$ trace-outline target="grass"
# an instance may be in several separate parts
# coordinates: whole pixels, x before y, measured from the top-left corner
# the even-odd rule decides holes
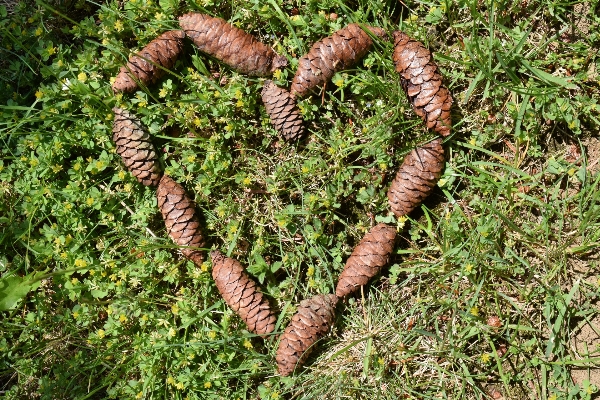
[[[0,392],[6,398],[149,398],[202,399],[421,398],[596,399],[600,383],[600,279],[597,254],[600,243],[599,144],[600,110],[599,5],[584,1],[386,2],[333,0],[296,2],[197,2],[134,0],[120,5],[114,2],[1,3],[0,16],[2,62],[0,102]],[[186,53],[161,82],[127,96],[113,96],[109,84],[128,57],[163,31],[177,27],[176,16],[192,10],[218,15],[253,33],[290,59],[290,66],[275,75],[278,84],[289,85],[298,60],[314,42],[353,21],[405,31],[431,48],[455,99],[453,136],[446,141],[447,164],[435,193],[405,221],[390,217],[385,190],[409,149],[432,138],[409,107],[391,63],[391,45],[380,41],[357,68],[337,74],[325,93],[299,102],[310,134],[300,145],[280,141],[260,102],[261,79],[242,76],[186,45]],[[275,374],[276,337],[265,341],[252,335],[218,296],[207,262],[199,268],[183,259],[166,235],[153,190],[139,186],[113,150],[111,127],[113,106],[130,108],[150,130],[164,168],[193,195],[211,246],[241,260],[279,310],[277,334],[284,330],[299,301],[318,293],[331,293],[351,249],[377,220],[398,223],[401,237],[389,267],[356,297],[341,307],[332,333],[318,343],[305,368],[288,378]]]

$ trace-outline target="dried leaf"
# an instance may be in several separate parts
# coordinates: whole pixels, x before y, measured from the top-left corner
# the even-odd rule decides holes
[[[317,295],[309,299],[301,301],[297,312],[292,318],[290,323],[282,335],[276,355],[276,359],[279,373],[284,376],[290,375],[296,367],[302,365],[313,348],[313,345],[328,332],[333,324],[335,316],[335,309],[338,299],[335,295]]]
[[[442,84],[442,78],[437,65],[434,61],[430,51],[421,43],[411,38],[401,31],[395,31],[393,35],[394,39],[394,46],[393,60],[396,67],[396,71],[400,74],[401,84],[416,114],[424,120],[428,128],[433,130],[443,136],[451,134],[451,108],[453,100],[449,90]]]
[[[350,295],[360,287],[366,285],[370,279],[379,273],[384,266],[388,263],[390,255],[394,248],[396,233],[396,228],[385,224],[381,223],[372,228],[363,238],[353,251],[347,261],[344,269],[341,274],[336,287],[336,295],[341,298]]]
[[[141,183],[147,186],[157,187],[162,174],[157,161],[157,156],[149,135],[143,127],[141,122],[128,111],[116,107],[112,109],[115,114],[113,124],[113,140],[116,145],[116,151],[122,157],[123,161],[127,168],[137,179]]]
[[[170,69],[175,63],[183,48],[183,40],[185,33],[180,30],[165,32],[152,41],[136,55],[130,58],[127,64],[121,68],[112,87],[114,92],[134,92],[138,87],[138,82],[145,84],[154,83],[164,75],[166,69]]]
[[[215,57],[241,73],[257,76],[264,76],[269,75],[274,71],[287,65],[287,58],[278,55],[269,47],[259,41],[252,35],[231,25],[222,19],[199,13],[189,13],[179,17],[180,25],[188,37],[192,39],[201,51]]]
[[[296,140],[304,135],[304,127],[302,117],[296,103],[296,98],[286,90],[279,87],[268,79],[264,84],[262,92],[262,99],[268,114],[277,131],[287,140]]]
[[[442,174],[442,170],[444,165],[444,151],[441,138],[417,148],[407,155],[388,191],[388,198],[390,207],[394,214],[399,217],[406,215],[421,204],[424,199],[434,190],[435,186]]]
[[[204,259],[204,253],[196,249],[205,246],[204,238],[200,229],[200,225],[193,202],[187,195],[184,188],[167,175],[163,175],[159,183],[156,194],[158,205],[166,225],[167,232],[174,242],[179,246],[187,246],[182,251],[183,255],[192,261],[197,265],[201,265]]]
[[[271,333],[275,329],[276,317],[271,309],[268,301],[258,289],[255,281],[251,279],[242,266],[237,260],[227,257],[218,251],[212,251],[210,254],[213,265],[212,275],[215,281],[217,288],[227,304],[237,313],[246,324],[250,331],[260,335],[265,335]]]
[[[308,53],[300,59],[298,69],[293,79],[290,92],[295,96],[302,97],[306,95],[315,88],[320,87],[331,79],[336,72],[349,68],[361,59],[369,50],[373,43],[371,37],[357,24],[353,23],[314,44]],[[387,36],[386,32],[380,28],[365,26],[373,34],[382,38]]]

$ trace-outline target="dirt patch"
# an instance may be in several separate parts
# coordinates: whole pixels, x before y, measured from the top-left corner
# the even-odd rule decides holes
[[[600,171],[600,139],[592,137],[584,142],[584,144],[587,150],[587,169],[592,175]]]
[[[580,360],[583,360],[600,356],[600,315],[596,315],[589,323],[586,322],[572,339],[572,348]],[[573,368],[571,374],[573,382],[581,386],[583,381],[587,380],[596,387],[600,387],[600,364],[591,362],[585,367]]]

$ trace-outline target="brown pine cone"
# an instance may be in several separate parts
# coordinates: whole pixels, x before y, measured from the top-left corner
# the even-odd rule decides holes
[[[260,335],[265,335],[273,332],[276,322],[276,317],[271,309],[268,301],[258,289],[255,281],[251,279],[245,271],[240,262],[232,258],[227,257],[218,251],[212,251],[210,255],[213,265],[212,275],[214,279],[219,292],[225,301],[241,318],[246,324],[250,331]]]
[[[267,80],[264,84],[261,94],[267,112],[277,131],[287,140],[296,140],[300,138],[304,135],[304,127],[302,117],[296,104],[295,97],[286,90],[281,88],[274,84],[271,80]]]
[[[278,55],[269,47],[259,41],[252,35],[231,25],[222,19],[199,13],[189,13],[179,17],[180,25],[187,35],[198,47],[201,51],[215,57],[239,72],[250,75],[259,76],[270,75],[274,70],[287,66],[287,58]]]
[[[388,191],[388,198],[390,207],[394,214],[398,217],[406,215],[421,204],[424,199],[434,190],[436,184],[441,177],[444,164],[444,151],[441,139],[437,139],[411,151],[406,157]]]
[[[154,83],[164,75],[166,69],[170,69],[175,63],[183,48],[183,40],[185,33],[180,30],[165,32],[153,40],[136,55],[130,58],[127,64],[121,68],[112,87],[114,92],[134,92],[138,87],[138,82],[145,84]]]
[[[198,219],[193,201],[186,195],[184,188],[167,175],[163,175],[159,183],[156,194],[158,205],[166,225],[167,232],[174,242],[179,246],[184,246],[188,247],[181,250],[183,255],[200,267],[204,259],[204,253],[196,248],[205,247],[204,239],[200,228],[200,224]]]
[[[328,332],[333,324],[335,317],[335,309],[338,299],[335,295],[317,295],[309,299],[301,301],[297,312],[292,318],[290,323],[282,335],[276,355],[276,359],[279,373],[283,376],[290,375],[296,367],[302,365],[314,347],[313,345]]]
[[[385,224],[381,223],[372,228],[363,238],[353,251],[347,261],[344,269],[340,275],[336,289],[336,295],[341,298],[350,295],[360,287],[366,285],[370,279],[380,272],[383,267],[388,263],[390,255],[394,248],[396,233],[396,228]]]
[[[122,157],[123,161],[127,168],[137,179],[141,183],[147,186],[157,187],[162,174],[157,160],[157,156],[149,135],[143,127],[141,122],[128,111],[116,107],[112,109],[115,114],[113,124],[113,140],[116,145],[116,151]]]
[[[434,61],[430,51],[421,43],[411,38],[401,31],[395,31],[393,35],[394,39],[394,46],[393,60],[396,67],[396,71],[400,74],[401,84],[406,93],[409,100],[413,106],[415,113],[425,121],[428,128],[443,136],[448,136],[451,132],[451,108],[453,100],[449,90],[442,84],[442,78],[437,65]]]
[[[308,53],[299,60],[298,69],[293,79],[290,92],[297,97],[303,97],[315,88],[320,87],[331,79],[336,72],[349,68],[361,59],[369,50],[373,43],[371,38],[358,24],[353,23],[314,44]],[[371,33],[381,38],[387,37],[387,33],[381,28],[365,26]]]

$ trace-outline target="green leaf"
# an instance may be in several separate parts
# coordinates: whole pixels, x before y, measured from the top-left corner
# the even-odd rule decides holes
[[[34,273],[23,277],[13,276],[5,277],[0,280],[0,311],[6,311],[14,308],[20,300],[24,298],[30,291],[36,289],[40,283],[35,277],[38,273]]]
[[[104,291],[96,289],[92,289],[90,292],[93,297],[96,298],[103,298],[109,293],[106,291]]]

